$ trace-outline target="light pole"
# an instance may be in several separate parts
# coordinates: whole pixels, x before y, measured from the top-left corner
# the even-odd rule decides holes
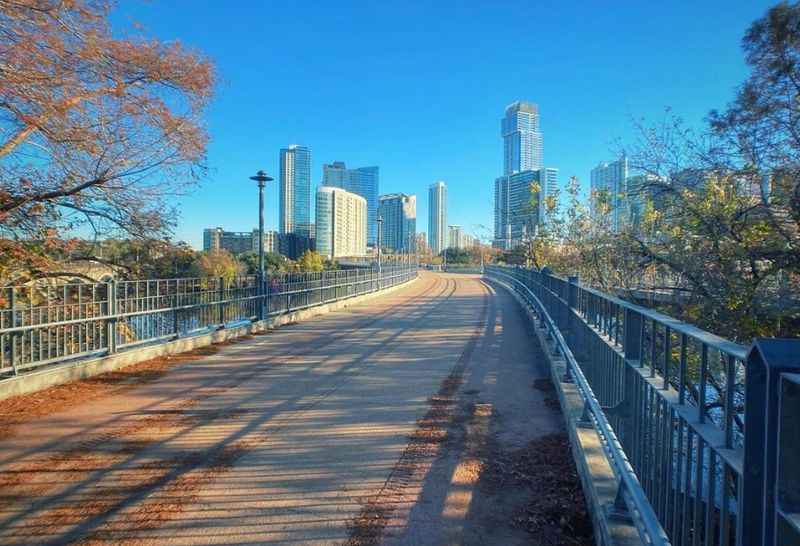
[[[265,276],[264,271],[264,192],[265,182],[275,180],[262,170],[259,170],[254,176],[248,177],[258,183],[259,193],[259,222],[258,261],[258,275],[259,291],[263,296],[264,290],[264,280]],[[263,320],[263,311],[264,301],[261,297],[260,316]]]

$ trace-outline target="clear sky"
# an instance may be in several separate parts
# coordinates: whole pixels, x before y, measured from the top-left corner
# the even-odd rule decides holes
[[[277,177],[280,147],[295,143],[311,147],[314,186],[320,183],[323,163],[341,160],[353,167],[377,165],[381,168],[381,193],[400,191],[418,195],[417,230],[427,232],[427,186],[440,178],[448,183],[448,224],[459,224],[472,231],[474,224],[492,225],[492,182],[502,171],[501,116],[506,105],[518,99],[540,104],[545,166],[559,168],[561,185],[573,174],[587,187],[592,166],[611,158],[617,140],[631,138],[631,117],[659,118],[667,105],[689,123],[699,123],[711,108],[723,108],[747,73],[739,43],[746,28],[775,2],[752,0],[574,2],[508,1],[324,1],[120,0],[111,20],[119,30],[135,21],[161,40],[177,40],[208,55],[216,64],[221,82],[208,116],[210,177],[194,194],[181,199],[176,238],[201,247],[203,228],[220,225],[230,230],[250,230],[257,225],[257,190],[247,177],[262,168]],[[267,228],[277,227],[277,181],[267,191]]]

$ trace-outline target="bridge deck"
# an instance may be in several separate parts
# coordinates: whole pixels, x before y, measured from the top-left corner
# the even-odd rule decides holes
[[[520,310],[510,295],[483,283],[477,276],[424,273],[419,280],[382,298],[221,348],[217,353],[173,368],[161,377],[70,404],[56,412],[17,425],[0,440],[0,543],[7,544],[198,544],[377,543],[379,538],[390,544],[529,544],[530,536],[511,522],[531,500],[531,487],[497,482],[497,468],[488,458],[510,456],[538,438],[563,430],[560,415],[545,403],[548,395],[532,385],[546,375]]]

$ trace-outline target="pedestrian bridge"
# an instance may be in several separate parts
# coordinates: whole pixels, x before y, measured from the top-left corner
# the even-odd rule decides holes
[[[6,544],[532,544],[794,544],[797,538],[798,477],[788,464],[798,453],[798,380],[784,346],[765,341],[750,350],[566,280],[517,269],[487,268],[486,275],[422,272],[396,265],[379,274],[364,270],[231,281],[200,279],[7,289],[0,312],[0,393],[0,542]]]

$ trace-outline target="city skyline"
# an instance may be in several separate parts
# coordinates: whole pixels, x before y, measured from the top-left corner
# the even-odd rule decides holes
[[[632,5],[616,15],[587,6],[593,17],[579,17],[578,7],[542,9],[532,5],[516,5],[514,22],[493,6],[442,6],[414,4],[405,7],[377,6],[353,12],[352,20],[343,20],[332,6],[321,6],[300,21],[280,6],[253,6],[252,18],[235,18],[210,3],[198,2],[187,15],[162,2],[136,3],[122,1],[111,15],[116,29],[136,20],[151,34],[201,49],[216,61],[223,82],[209,113],[209,175],[200,188],[175,200],[180,212],[174,237],[200,248],[202,230],[209,222],[244,231],[251,228],[257,210],[256,191],[248,177],[260,168],[279,177],[279,149],[294,141],[313,149],[311,192],[321,181],[320,165],[341,158],[351,165],[380,165],[382,193],[401,192],[423,195],[430,183],[441,178],[450,181],[450,221],[471,230],[474,224],[492,225],[492,189],[490,181],[503,172],[502,140],[497,137],[498,112],[515,100],[530,100],[542,108],[541,130],[546,136],[545,164],[558,166],[561,186],[575,174],[587,194],[591,170],[599,161],[615,159],[616,139],[630,140],[632,118],[660,119],[667,105],[693,127],[699,125],[710,109],[723,108],[746,73],[739,42],[749,23],[764,13],[770,2],[708,2],[700,6],[678,5],[664,11],[656,6]],[[278,229],[278,182],[266,187],[266,229]],[[511,50],[506,46],[509,32],[529,33],[524,22],[536,16],[541,30]],[[595,32],[598,27],[626,29],[624,42]],[[370,77],[359,83],[337,76],[356,69]],[[291,48],[304,63],[285,65],[284,48]],[[709,36],[704,21],[717,17],[719,31]],[[665,49],[663,43],[674,42],[668,28],[681,28],[681,40]],[[635,22],[656,17],[664,24],[645,28]],[[229,28],[224,38],[208,31],[209,25]],[[427,199],[419,199],[418,217],[427,218]],[[252,37],[266,31],[271,39],[260,42]],[[440,39],[443,28],[451,38],[444,42]],[[266,67],[254,74],[254,65]]]

